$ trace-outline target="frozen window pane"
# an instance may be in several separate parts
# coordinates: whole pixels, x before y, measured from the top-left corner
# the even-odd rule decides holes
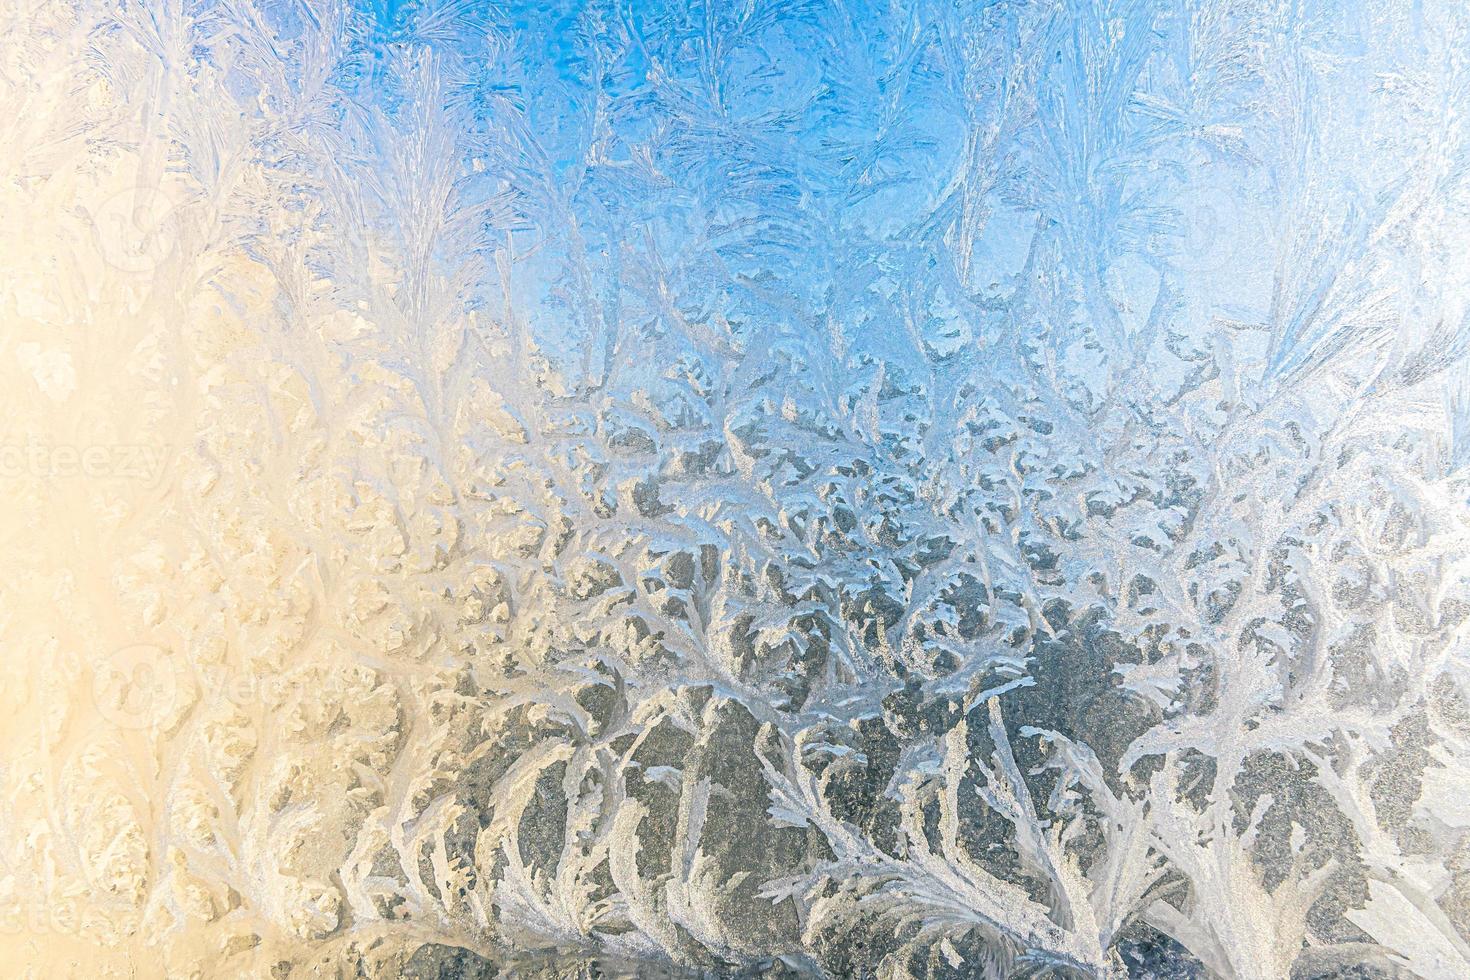
[[[1470,10],[1460,0],[855,2],[848,0],[327,3],[316,0],[19,0],[4,10],[0,50],[0,650],[0,965],[49,977],[710,977],[1470,977],[1470,265]]]

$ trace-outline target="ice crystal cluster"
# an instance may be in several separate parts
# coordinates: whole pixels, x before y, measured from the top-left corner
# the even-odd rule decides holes
[[[54,978],[740,977],[799,978],[1467,978],[1470,964],[1470,7],[1449,0],[3,0],[0,34],[0,975]]]

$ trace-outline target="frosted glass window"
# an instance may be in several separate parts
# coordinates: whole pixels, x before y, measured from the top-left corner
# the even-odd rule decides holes
[[[10,0],[0,13],[0,975],[55,978],[585,977],[948,978],[1466,978],[1470,968],[1470,9],[1460,0],[916,0],[420,0]]]

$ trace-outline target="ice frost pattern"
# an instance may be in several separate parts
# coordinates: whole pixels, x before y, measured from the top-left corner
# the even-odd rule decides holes
[[[315,0],[8,0],[0,43],[4,501],[0,955],[50,975],[211,977],[717,975],[843,977],[1470,977],[1470,413],[1466,173],[1470,11],[1458,0],[917,0],[320,3]]]

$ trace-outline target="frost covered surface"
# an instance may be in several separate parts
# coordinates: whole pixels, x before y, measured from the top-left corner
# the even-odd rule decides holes
[[[267,0],[13,0],[0,11],[0,533],[0,965],[6,975],[224,978],[527,976],[1458,978],[1470,976],[1470,187],[1470,13],[1459,0],[879,3],[826,0],[363,5]]]

